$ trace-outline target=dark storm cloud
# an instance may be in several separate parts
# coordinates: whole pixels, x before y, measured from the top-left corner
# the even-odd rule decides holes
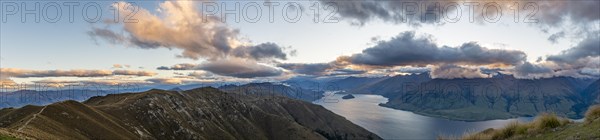
[[[542,65],[538,65],[527,62],[524,63],[524,64],[516,66],[514,70],[515,70],[514,75],[518,78],[531,78],[548,77],[553,75],[554,74],[554,70],[546,66]]]
[[[579,44],[572,48],[562,51],[560,54],[548,56],[546,60],[549,61],[557,62],[562,63],[571,63],[577,61],[577,60],[589,57],[596,57],[600,56],[600,37],[597,36],[599,35],[591,35],[591,36],[585,39],[579,43]]]
[[[267,42],[269,43],[264,43],[254,46],[244,47],[240,47],[233,49],[232,55],[240,57],[243,58],[252,58],[256,60],[260,60],[274,58],[278,59],[285,60],[287,59],[287,55],[280,46],[274,43],[273,43]]]
[[[346,75],[350,75],[363,74],[367,72],[368,71],[361,70],[345,69],[335,69],[337,70],[333,70],[330,74],[327,75],[332,76]]]
[[[587,24],[600,20],[600,1],[592,0],[570,1],[562,1],[558,0],[552,1],[540,1],[534,0],[526,1],[497,0],[485,1],[433,0],[422,1],[418,0],[349,0],[345,1],[335,0],[320,0],[323,4],[328,3],[337,6],[337,13],[341,18],[349,20],[356,24],[361,25],[374,20],[380,20],[395,23],[402,23],[413,22],[410,24],[431,23],[448,21],[452,21],[451,17],[456,13],[460,14],[461,20],[469,20],[472,18],[480,21],[484,21],[484,14],[491,15],[496,14],[497,10],[493,8],[484,11],[484,6],[491,5],[505,12],[502,14],[507,16],[506,11],[511,9],[511,7],[515,3],[524,8],[520,9],[522,13],[536,13],[526,19],[532,19],[533,22],[543,26],[559,27],[568,21],[580,24]],[[466,5],[477,5],[471,14]],[[502,18],[510,18],[505,16]]]
[[[600,1],[592,0],[583,0],[579,1],[537,1],[536,4],[539,5],[539,14],[534,15],[539,19],[539,22],[545,25],[554,26],[560,26],[567,21],[582,24],[586,24],[600,20],[600,5]]]
[[[495,64],[514,65],[524,62],[526,58],[526,54],[520,51],[496,49],[490,49],[482,47],[476,43],[473,42],[467,43],[457,47],[451,47],[445,46],[439,47],[428,38],[424,37],[415,37],[415,32],[404,32],[388,41],[381,41],[375,46],[364,50],[360,53],[350,56],[348,60],[352,63],[356,64],[382,66],[422,66],[440,64],[453,64],[476,65],[491,65]]]
[[[161,66],[156,68],[158,69],[156,70],[171,70],[169,67],[165,66]]]
[[[421,23],[434,23],[439,22],[445,11],[450,12],[455,10],[450,8],[447,10],[442,9],[444,5],[455,4],[453,0],[427,1],[388,0],[379,1],[377,0],[350,0],[346,1],[334,0],[320,0],[322,3],[336,5],[338,15],[344,19],[350,20],[353,24],[362,25],[372,20],[376,19],[394,23],[408,23],[417,25]]]

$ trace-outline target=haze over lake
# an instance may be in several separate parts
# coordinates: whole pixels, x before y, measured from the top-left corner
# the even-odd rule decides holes
[[[429,117],[406,111],[398,110],[379,106],[378,104],[387,102],[388,99],[379,95],[368,95],[354,94],[355,98],[345,100],[341,98],[346,94],[332,94],[332,92],[327,92],[325,97],[313,103],[321,105],[335,113],[344,117],[354,123],[380,136],[385,139],[435,139],[438,135],[449,136],[447,135],[460,136],[467,132],[476,132],[490,128],[500,128],[513,121],[528,122],[534,118],[528,117],[522,117],[513,119],[501,120],[480,121],[476,122],[454,121],[446,119]]]

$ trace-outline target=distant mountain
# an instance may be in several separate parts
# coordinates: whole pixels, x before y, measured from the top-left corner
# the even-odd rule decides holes
[[[356,86],[356,88],[347,91],[351,93],[364,94],[373,94],[382,95],[389,98],[392,98],[398,94],[396,93],[402,93],[404,89],[413,88],[419,86],[421,83],[426,82],[431,80],[429,73],[421,73],[423,74],[400,75],[395,76],[378,80],[367,85],[361,86]]]
[[[582,96],[587,99],[589,99],[586,101],[592,104],[600,104],[600,79],[591,84],[584,90],[583,89]]]
[[[303,88],[286,85],[281,84],[277,84],[265,82],[266,83],[252,83],[241,85],[225,85],[218,88],[226,92],[242,94],[248,95],[269,96],[281,96],[288,97],[294,99],[298,99],[310,102],[323,98],[323,92],[321,91],[308,90]]]
[[[214,88],[199,88],[178,93],[174,91],[154,90],[138,93],[132,93],[116,94],[99,97],[94,97],[82,103],[71,101],[60,102],[45,106],[26,106],[18,109],[8,108],[0,110],[0,125],[2,134],[8,134],[22,138],[45,139],[381,139],[381,138],[320,106],[305,102],[278,96],[270,97],[226,93]]]
[[[344,78],[346,77],[329,77],[321,78],[317,77],[297,76],[281,82],[294,87],[299,87],[304,89],[320,91],[333,90],[339,90],[333,86],[333,81],[339,80]]]
[[[390,78],[388,77],[357,77],[351,76],[343,79],[330,81],[332,82],[329,83],[334,87],[332,88],[336,88],[339,90],[344,90],[346,91],[358,88],[367,87],[373,84],[377,83],[381,81]]]
[[[39,91],[35,90],[22,90],[10,92],[0,92],[0,108],[17,107],[21,107],[27,105],[45,105],[57,102],[68,100],[83,101],[91,97],[96,96],[101,96],[109,94],[115,94],[125,92],[131,92],[135,90],[91,90],[95,88],[91,88],[89,89],[76,89],[54,90]]]
[[[503,119],[520,116],[534,116],[541,112],[553,112],[561,116],[566,116],[572,118],[581,118],[585,110],[590,104],[587,103],[581,93],[594,79],[580,79],[568,77],[557,77],[531,80],[527,79],[517,79],[508,75],[501,75],[491,78],[459,79],[433,79],[419,84],[410,88],[406,88],[401,91],[386,93],[387,97],[391,97],[387,103],[380,105],[397,109],[412,111],[416,113],[432,116],[442,117],[459,120],[475,121],[480,120]],[[395,83],[400,85],[403,83]]]
[[[184,90],[178,87],[176,87],[169,90],[172,91],[180,92],[184,91]]]

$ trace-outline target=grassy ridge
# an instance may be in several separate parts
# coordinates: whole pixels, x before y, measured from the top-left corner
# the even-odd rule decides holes
[[[525,123],[513,122],[500,129],[487,129],[481,132],[471,134],[467,134],[461,137],[438,138],[441,139],[451,139],[474,140],[511,140],[515,139],[538,140],[561,139],[600,139],[600,104],[589,108],[585,116],[585,121],[580,123],[569,121],[568,119],[560,118],[553,114],[544,113],[540,115],[531,123]]]

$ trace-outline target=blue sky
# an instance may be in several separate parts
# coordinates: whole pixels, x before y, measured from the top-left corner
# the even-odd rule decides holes
[[[269,58],[269,60],[243,57],[233,58],[229,53],[223,58],[210,58],[203,55],[198,60],[176,57],[186,50],[195,47],[203,48],[206,46],[177,46],[176,42],[162,42],[174,46],[148,48],[140,47],[130,43],[110,43],[106,38],[88,35],[96,29],[108,29],[112,32],[129,36],[132,29],[125,29],[124,23],[108,24],[102,22],[94,23],[87,22],[80,16],[82,12],[76,10],[73,24],[68,21],[66,7],[62,7],[63,12],[61,20],[56,23],[48,23],[43,20],[39,23],[33,22],[31,16],[26,17],[28,21],[24,23],[20,22],[21,15],[1,15],[7,17],[7,22],[1,23],[1,56],[0,63],[4,73],[2,79],[9,79],[16,82],[33,82],[46,79],[77,80],[96,79],[114,79],[117,75],[97,76],[76,76],[60,75],[30,76],[54,70],[110,70],[146,71],[156,73],[149,76],[119,75],[133,80],[166,79],[187,76],[184,81],[203,81],[204,79],[237,80],[245,81],[258,79],[279,80],[305,74],[298,72],[299,64],[330,64],[343,56],[348,56],[354,61],[354,54],[366,54],[363,50],[377,47],[380,42],[392,42],[394,38],[413,31],[417,40],[421,37],[427,38],[439,47],[445,46],[457,47],[470,42],[475,42],[481,47],[489,49],[522,51],[528,57],[518,64],[502,67],[506,73],[517,73],[516,69],[524,63],[533,64],[539,68],[558,69],[570,67],[558,62],[537,61],[538,57],[545,59],[549,56],[563,54],[570,48],[576,48],[585,38],[597,38],[600,18],[593,14],[575,14],[579,10],[589,10],[582,6],[589,6],[596,10],[584,11],[582,13],[593,13],[600,9],[597,1],[583,1],[579,3],[591,2],[591,4],[539,3],[538,23],[516,23],[508,8],[504,7],[506,3],[499,2],[504,13],[498,22],[494,23],[477,21],[473,23],[469,22],[466,11],[459,12],[462,16],[458,22],[439,24],[421,23],[417,26],[401,23],[379,16],[366,9],[354,9],[370,14],[369,19],[361,21],[363,25],[352,24],[357,17],[344,12],[345,1],[337,1],[338,11],[333,13],[339,21],[332,23],[313,23],[314,14],[310,7],[313,3],[323,5],[322,1],[300,1],[303,11],[301,19],[295,23],[286,22],[281,15],[284,11],[281,7],[290,1],[281,1],[275,12],[274,23],[268,23],[268,10],[264,7],[260,22],[250,23],[246,21],[221,23],[226,29],[239,30],[239,34],[233,35],[236,39],[247,43],[249,47],[255,47],[262,43],[272,42],[285,53],[286,59]],[[350,61],[353,64],[326,69],[324,73],[335,71],[335,69],[351,69],[364,71],[356,76],[365,76],[381,74],[399,74],[397,73],[380,73],[381,69],[393,70],[399,67],[424,67],[435,70],[440,65],[457,65],[463,68],[476,68],[488,67],[497,63],[475,64],[469,62],[434,62],[421,65],[387,65],[374,69],[372,64],[361,64]],[[164,13],[166,9],[161,4],[178,2],[148,1],[134,1],[133,5],[163,19],[165,23],[178,22],[168,19]],[[586,61],[582,64],[593,72],[586,75],[574,74],[582,71],[574,68],[574,72],[554,73],[550,74],[543,72],[523,76],[545,77],[562,75],[573,76],[597,76],[598,67],[582,58],[578,62]],[[259,64],[255,66],[240,66],[250,71],[222,73],[223,68],[211,69],[207,66],[224,66],[237,67],[237,62]],[[543,13],[557,12],[552,8],[560,9],[564,7],[564,21],[557,25]],[[111,19],[114,11],[110,10],[112,2],[97,2],[103,11],[103,19]],[[194,68],[182,70],[157,70],[162,66],[170,67],[177,64],[197,64]],[[198,11],[183,11],[179,14],[194,13],[203,14],[202,1],[193,1],[192,6]],[[243,6],[249,2],[229,1],[222,2],[217,1],[218,6],[227,5],[230,9],[236,2]],[[349,1],[368,3],[390,8],[394,3],[366,1]],[[549,41],[548,37],[561,32],[565,32],[557,42]],[[598,60],[598,53],[583,56],[591,60]],[[297,64],[294,68],[279,67],[282,64]],[[2,12],[7,12],[6,5],[11,3],[3,1]],[[203,73],[203,76],[190,76],[192,72]],[[115,64],[130,66],[116,69]],[[34,2],[25,2],[25,6],[34,6]],[[271,68],[268,74],[261,71],[266,69]],[[332,11],[321,10],[322,15]],[[528,12],[522,11],[520,19]],[[264,1],[252,1],[262,5]],[[246,76],[258,73],[262,76]],[[79,2],[81,6],[90,2]],[[232,17],[226,17],[228,21],[233,21]],[[582,16],[586,20],[577,20]],[[13,68],[11,74],[7,68]],[[42,7],[49,3],[44,1]],[[57,1],[62,5],[65,1]],[[210,65],[214,62],[219,64]]]

